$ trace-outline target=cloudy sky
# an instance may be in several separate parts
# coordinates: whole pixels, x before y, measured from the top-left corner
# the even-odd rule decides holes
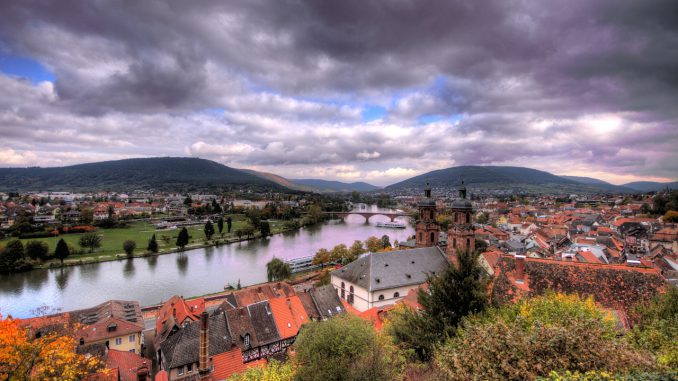
[[[678,1],[669,0],[452,1],[448,0],[338,1],[44,1],[0,1],[0,167],[53,166],[132,157],[167,156],[193,156],[214,160],[230,166],[272,172],[293,178],[319,178],[387,184],[434,169],[466,164],[527,166],[555,173],[596,177],[616,183],[639,180],[670,181],[678,178]]]

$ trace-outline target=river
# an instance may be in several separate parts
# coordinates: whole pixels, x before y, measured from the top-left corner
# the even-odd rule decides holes
[[[370,236],[389,235],[391,242],[403,240],[413,235],[413,229],[403,216],[397,220],[407,224],[407,229],[390,229],[376,227],[377,222],[391,220],[384,216],[372,216],[368,225],[362,216],[350,215],[343,221],[330,221],[296,231],[275,235],[271,237],[215,247],[197,249],[151,257],[107,262],[54,269],[38,269],[23,273],[0,275],[0,313],[4,316],[10,314],[15,317],[29,317],[36,308],[44,306],[65,311],[89,307],[110,299],[137,300],[142,306],[160,303],[175,294],[187,297],[222,291],[226,284],[236,284],[239,279],[243,286],[266,281],[266,263],[274,257],[290,259],[312,255],[320,248],[330,248],[341,243],[350,246],[354,240],[364,240]],[[377,212],[376,207],[368,207],[368,211]]]

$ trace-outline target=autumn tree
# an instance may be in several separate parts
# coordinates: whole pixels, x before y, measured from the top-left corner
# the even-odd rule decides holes
[[[378,238],[374,236],[370,236],[365,242],[366,247],[369,252],[378,252],[382,250],[383,246],[382,241]]]
[[[330,262],[331,258],[331,254],[327,249],[323,248],[320,248],[315,254],[313,258],[312,263],[314,265],[322,265]]]
[[[96,356],[78,355],[75,351],[77,344],[73,338],[54,331],[43,334],[37,338],[19,325],[19,321],[11,318],[4,319],[0,314],[0,380],[9,380],[25,381],[34,380],[59,380],[72,381],[84,379],[86,375],[95,373],[103,369],[103,363],[100,358]]]
[[[351,262],[357,259],[360,255],[365,253],[366,249],[364,248],[363,243],[359,240],[355,240],[354,242],[348,250],[348,255],[347,262]]]
[[[264,366],[251,367],[242,373],[232,375],[227,379],[230,381],[293,381],[295,374],[293,364],[289,362],[282,363],[273,359]]]
[[[330,255],[330,259],[332,262],[343,263],[344,261],[348,256],[348,250],[345,244],[338,244],[331,250]]]
[[[60,260],[62,265],[63,265],[64,258],[65,259],[70,255],[71,251],[69,247],[62,237],[57,243],[54,254],[54,257]]]
[[[94,252],[95,249],[101,247],[102,237],[94,232],[90,233],[86,233],[81,236],[79,240],[79,245],[84,248],[88,248],[90,253]]]

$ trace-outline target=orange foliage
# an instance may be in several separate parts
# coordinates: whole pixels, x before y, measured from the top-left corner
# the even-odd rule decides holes
[[[90,356],[80,355],[75,352],[76,344],[75,340],[71,337],[52,332],[47,333],[38,338],[32,338],[27,329],[20,327],[19,321],[11,318],[4,319],[0,314],[0,380],[81,380],[85,375],[94,373],[100,370],[104,364],[97,356]]]

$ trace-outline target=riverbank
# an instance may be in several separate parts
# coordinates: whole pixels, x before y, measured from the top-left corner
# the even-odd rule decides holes
[[[33,263],[33,269],[45,269],[84,265],[105,262],[150,257],[197,249],[212,247],[254,240],[262,238],[261,232],[256,232],[250,236],[239,236],[235,233],[247,225],[246,218],[242,215],[232,215],[232,223],[231,232],[215,233],[212,239],[198,238],[204,235],[204,225],[187,227],[190,237],[189,244],[182,249],[174,245],[180,229],[167,230],[163,229],[156,229],[154,225],[144,221],[136,221],[123,228],[101,228],[95,231],[102,238],[101,247],[91,253],[82,250],[78,250],[79,240],[83,234],[65,234],[53,237],[30,239],[19,239],[25,245],[31,241],[39,241],[47,244],[50,252],[54,251],[57,242],[63,238],[69,246],[78,253],[67,258],[63,262],[52,258],[40,263]],[[300,227],[290,230],[284,221],[270,220],[270,236],[290,232],[297,231]],[[127,255],[123,249],[123,242],[130,240],[135,242],[137,247],[132,255]],[[152,235],[155,235],[159,250],[155,252],[151,252],[145,249]],[[0,246],[12,240],[11,236],[0,241]]]

